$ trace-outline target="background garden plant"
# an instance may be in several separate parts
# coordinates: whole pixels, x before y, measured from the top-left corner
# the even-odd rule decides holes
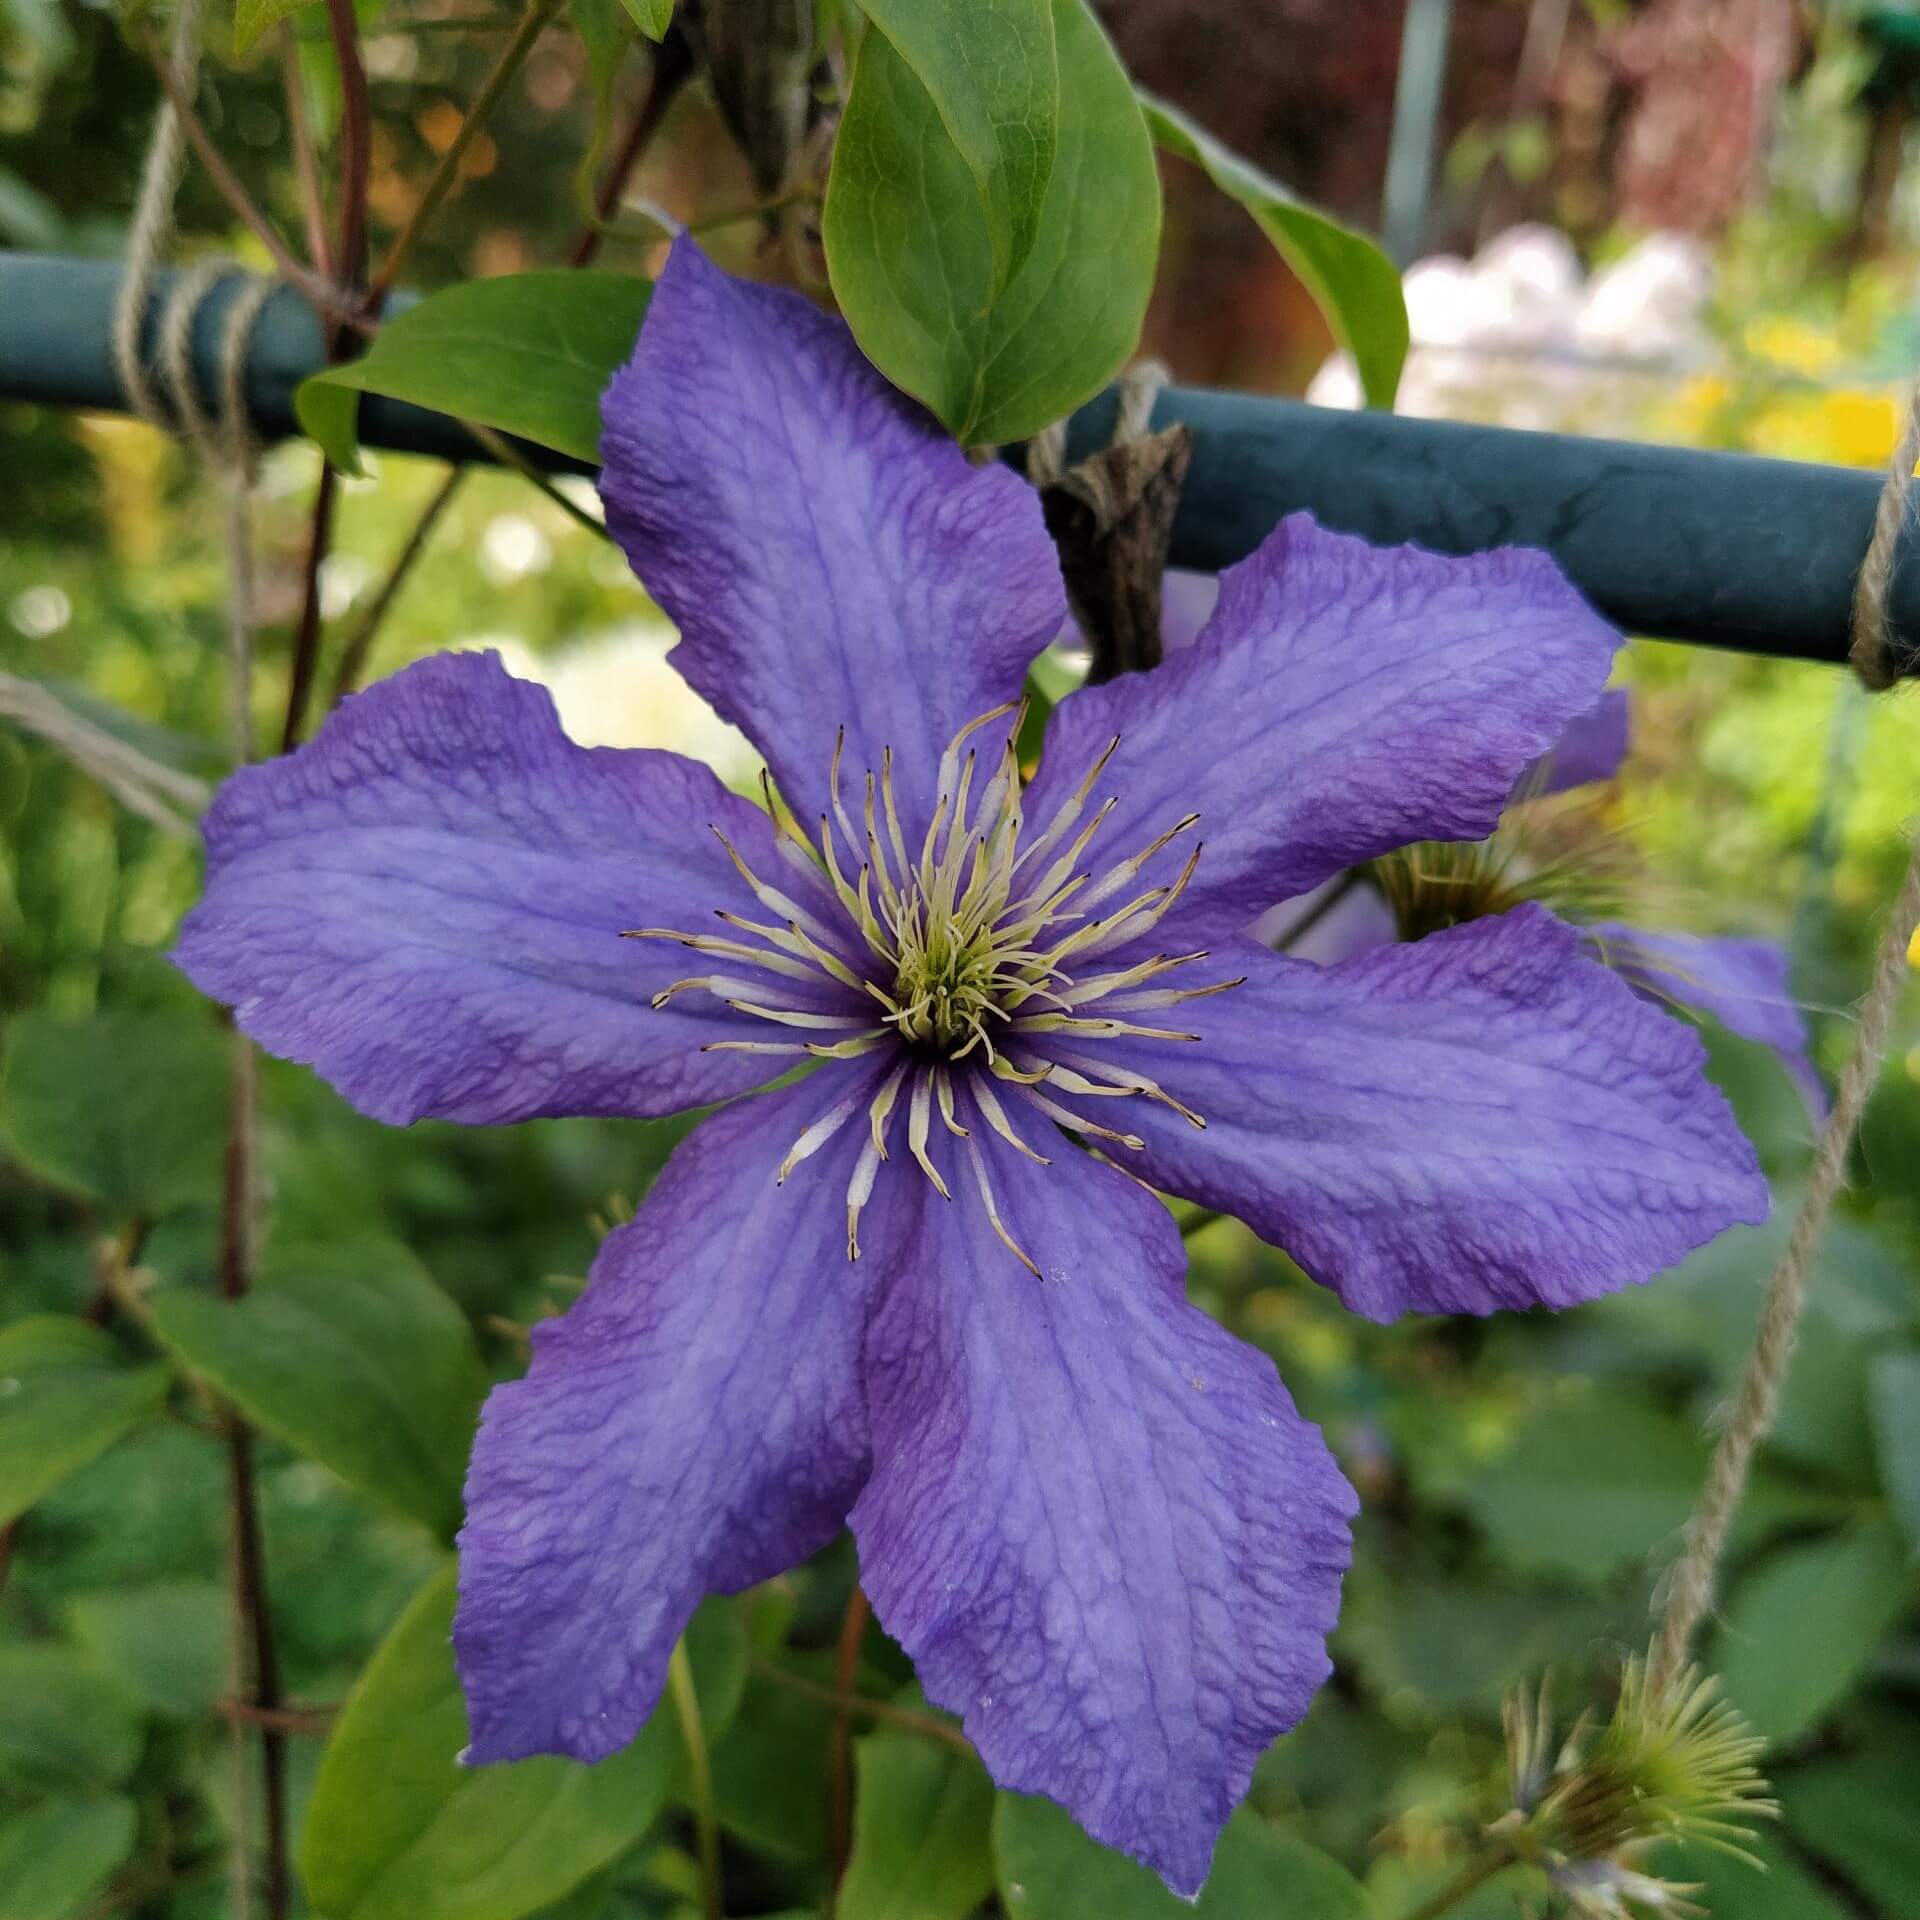
[[[444,1763],[466,1738],[446,1647],[461,1472],[485,1384],[522,1371],[526,1326],[573,1297],[599,1234],[641,1196],[673,1125],[553,1120],[511,1133],[379,1132],[300,1071],[262,1065],[256,1168],[234,1168],[232,1049],[159,959],[198,884],[192,840],[118,804],[39,731],[8,732],[7,1141],[0,1471],[9,1553],[0,1622],[0,1912],[636,1913],[816,1911],[836,1882],[841,1914],[1156,1913],[1166,1897],[1042,1803],[1000,1799],[860,1607],[845,1541],[793,1577],[703,1609],[648,1732],[596,1772],[544,1759],[465,1774]],[[1404,337],[1390,269],[1198,134],[1209,95],[1157,73],[1146,113],[1080,5],[998,11],[990,59],[958,60],[907,6],[809,22],[591,6],[480,18],[293,10],[209,25],[197,117],[264,223],[311,274],[448,290],[371,336],[341,328],[342,373],[308,390],[305,417],[347,479],[319,480],[311,446],[270,451],[260,471],[253,728],[261,753],[305,732],[344,689],[449,643],[508,638],[517,668],[554,679],[570,724],[619,732],[608,685],[637,687],[644,738],[705,747],[745,787],[752,765],[658,664],[664,642],[573,493],[356,454],[351,394],[393,392],[590,459],[602,376],[631,346],[664,217],[701,226],[715,252],[831,295],[878,366],[974,444],[1030,434],[1103,385],[1131,357],[1156,271],[1153,139],[1237,195],[1326,309],[1376,403],[1390,397]],[[1700,1423],[1739,1365],[1775,1227],[1729,1235],[1665,1282],[1563,1319],[1359,1325],[1236,1227],[1191,1220],[1195,1297],[1278,1359],[1365,1499],[1331,1685],[1302,1729],[1270,1753],[1221,1850],[1208,1910],[1403,1914],[1442,1893],[1505,1807],[1499,1697],[1552,1664],[1564,1720],[1608,1694],[1704,1464]],[[1852,1215],[1828,1243],[1790,1396],[1743,1517],[1724,1622],[1704,1652],[1760,1735],[1784,1818],[1755,1842],[1768,1876],[1694,1847],[1655,1864],[1723,1913],[1897,1913],[1920,1874],[1903,1812],[1920,1762],[1909,1723],[1916,1485],[1911,1079],[1897,1061],[1871,1112]],[[1639,646],[1630,664],[1637,752],[1605,811],[1651,872],[1637,921],[1788,941],[1829,1069],[1898,852],[1911,717],[1857,712],[1831,676]],[[134,751],[179,821],[226,758],[220,550],[197,471],[144,429],[8,413],[7,664]],[[1908,354],[1890,277],[1819,278],[1802,130],[1789,130],[1774,191],[1725,242],[1707,362],[1647,396],[1645,424],[1811,456],[1884,459],[1893,408],[1868,377]],[[14,17],[6,214],[16,238],[114,248],[170,18]],[[1765,1055],[1716,1039],[1715,1066],[1789,1206],[1811,1127],[1791,1082]],[[260,238],[196,165],[182,190],[184,252]],[[1552,1863],[1535,1856],[1450,1909],[1505,1914]],[[952,217],[916,223],[893,198],[909,177]],[[1180,173],[1176,241],[1205,229]]]

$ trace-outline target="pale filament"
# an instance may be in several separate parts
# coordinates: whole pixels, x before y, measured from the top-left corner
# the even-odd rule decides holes
[[[1205,950],[1157,955],[1130,965],[1099,967],[1099,958],[1152,932],[1184,892],[1201,853],[1197,843],[1173,880],[1130,892],[1155,856],[1199,822],[1189,814],[1131,856],[1096,870],[1085,857],[1117,802],[1110,796],[1087,810],[1119,739],[1112,740],[1040,831],[1027,837],[1016,745],[1021,710],[1009,703],[962,726],[941,756],[932,817],[915,851],[901,823],[890,747],[850,799],[841,782],[844,729],[832,754],[828,808],[810,839],[769,779],[762,781],[780,858],[810,880],[828,882],[843,919],[834,925],[752,870],[717,826],[713,829],[770,923],[721,912],[728,936],[646,927],[627,936],[672,940],[733,970],[690,975],[655,994],[654,1006],[696,990],[787,1032],[785,1039],[713,1041],[708,1048],[808,1059],[853,1059],[892,1048],[900,1057],[872,1094],[841,1100],[796,1139],[776,1177],[782,1181],[864,1111],[867,1131],[847,1192],[847,1255],[859,1258],[858,1220],[873,1193],[896,1115],[904,1106],[909,1155],[942,1198],[954,1197],[933,1156],[934,1117],[960,1149],[993,1232],[1031,1272],[1039,1272],[1003,1222],[980,1140],[961,1117],[959,1101],[1005,1144],[1044,1166],[1055,1127],[1131,1152],[1143,1141],[1078,1110],[1102,1099],[1140,1096],[1163,1104],[1199,1128],[1205,1120],[1152,1080],[1106,1066],[1085,1048],[1120,1036],[1190,1042],[1194,1034],[1134,1019],[1227,989],[1238,980],[1185,989],[1161,984],[1165,975],[1207,957]],[[869,1014],[798,1004],[790,981],[855,990],[873,1003]],[[970,738],[1001,719],[1009,723],[989,770]],[[1020,1111],[1044,1128],[1038,1147],[1015,1124]]]

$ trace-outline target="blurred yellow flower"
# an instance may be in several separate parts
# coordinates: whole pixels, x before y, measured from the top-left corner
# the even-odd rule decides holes
[[[1743,342],[1751,355],[1810,378],[1830,373],[1843,359],[1843,349],[1835,337],[1787,315],[1763,315],[1748,323],[1743,333]]]
[[[1695,375],[1684,382],[1665,404],[1659,426],[1661,437],[1686,445],[1713,445],[1720,439],[1720,419],[1735,395],[1731,381],[1720,374]]]
[[[1822,393],[1784,395],[1767,406],[1751,421],[1745,442],[1753,451],[1783,457],[1869,467],[1883,466],[1892,454],[1898,428],[1898,407],[1891,392],[1835,389]]]

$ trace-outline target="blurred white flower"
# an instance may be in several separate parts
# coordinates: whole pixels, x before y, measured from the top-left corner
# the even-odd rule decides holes
[[[8,608],[9,621],[19,633],[30,639],[48,638],[63,629],[71,618],[72,608],[69,596],[58,586],[39,584],[25,589],[15,596]]]
[[[1652,235],[1607,267],[1585,278],[1571,243],[1555,229],[1530,224],[1503,232],[1472,261],[1438,255],[1411,266],[1403,279],[1412,342],[1396,409],[1405,415],[1574,431],[1625,431],[1661,390],[1647,375],[1695,370],[1708,356],[1708,338],[1701,316],[1710,291],[1709,260],[1696,242],[1678,235]],[[1363,401],[1349,356],[1337,354],[1324,363],[1306,396],[1317,405],[1354,409]]]
[[[481,536],[478,557],[480,570],[492,586],[507,586],[528,575],[545,571],[552,561],[552,546],[547,536],[531,519],[516,513],[502,513],[489,521]]]
[[[333,553],[322,562],[319,572],[320,610],[327,619],[335,618],[347,611],[371,579],[373,570],[363,558],[349,553]]]

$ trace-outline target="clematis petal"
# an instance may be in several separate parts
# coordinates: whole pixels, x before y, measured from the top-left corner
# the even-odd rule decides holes
[[[1731,1032],[1774,1051],[1817,1122],[1825,1117],[1828,1103],[1825,1086],[1810,1056],[1811,1037],[1806,1019],[1791,990],[1789,957],[1782,946],[1763,940],[1659,932],[1618,923],[1598,923],[1584,929],[1597,956],[1646,998],[1710,1018]]]
[[[861,355],[845,326],[793,293],[728,277],[682,238],[661,275],[633,357],[605,395],[602,484],[609,524],[645,586],[682,630],[672,661],[695,688],[755,741],[802,820],[811,825],[827,807],[827,775],[839,727],[847,728],[847,763],[857,778],[893,747],[901,803],[915,819],[930,803],[939,754],[963,723],[1019,694],[1025,667],[1065,619],[1064,586],[1034,491],[997,463],[975,468],[928,415],[889,386]]]
[[[703,1596],[740,1589],[793,1566],[834,1537],[866,1475],[869,1450],[858,1357],[869,1295],[905,1237],[894,1208],[919,1199],[912,1183],[882,1181],[862,1222],[862,1260],[846,1259],[845,1189],[867,1129],[850,1124],[777,1186],[774,1172],[800,1135],[844,1098],[869,1099],[881,1074],[864,1063],[827,1066],[802,1083],[722,1110],[678,1147],[633,1221],[604,1242],[583,1297],[563,1318],[535,1327],[531,1371],[488,1398],[468,1475],[455,1646],[473,1728],[472,1759],[486,1762],[551,1752],[593,1761],[627,1743],[658,1700],[673,1643]]]
[[[999,1786],[1055,1798],[1096,1838],[1150,1864],[1179,1892],[1193,1894],[1260,1752],[1299,1718],[1329,1669],[1323,1639],[1335,1619],[1354,1500],[1316,1429],[1300,1418],[1270,1364],[1184,1300],[1184,1248],[1165,1208],[1137,1184],[1054,1137],[1046,1167],[1015,1154],[978,1125],[1001,1218],[1041,1270],[1037,1280],[989,1230],[971,1193],[923,1208],[920,1232],[878,1301],[865,1353],[874,1471],[852,1514],[865,1585],[880,1620],[910,1654],[928,1698],[957,1713]]]
[[[1549,751],[1521,776],[1512,798],[1518,800],[1541,797],[1614,778],[1625,758],[1629,739],[1629,696],[1623,688],[1606,691],[1596,705],[1573,721]]]
[[[1702,1076],[1699,1040],[1580,952],[1580,936],[1537,905],[1323,967],[1282,958],[1244,940],[1211,963],[1244,986],[1182,1006],[1179,1021],[1195,1042],[1121,1040],[1102,1047],[1103,1065],[1149,1076],[1206,1119],[1203,1132],[1156,1102],[1128,1100],[1125,1123],[1146,1145],[1128,1164],[1161,1188],[1239,1216],[1367,1318],[1571,1304],[1649,1277],[1731,1224],[1765,1218],[1768,1188],[1721,1095]]]
[[[241,771],[224,785],[206,819],[206,895],[184,922],[174,960],[204,992],[233,1006],[238,1024],[271,1051],[314,1067],[362,1111],[394,1124],[429,1116],[487,1124],[555,1114],[659,1115],[710,1101],[772,1077],[764,1056],[699,1049],[758,1026],[707,994],[685,993],[656,1011],[649,998],[677,979],[709,970],[669,942],[620,939],[622,930],[655,924],[711,932],[715,908],[759,911],[708,823],[721,827],[749,861],[774,857],[767,817],[696,764],[666,752],[578,749],[566,739],[546,690],[508,675],[495,654],[447,654],[422,661],[352,699],[295,755]]]
[[[1220,603],[1196,643],[1151,672],[1076,691],[1054,712],[1027,817],[1046,821],[1113,735],[1121,740],[1100,786],[1119,800],[1098,845],[1123,855],[1147,844],[1182,815],[1197,811],[1204,856],[1169,926],[1196,940],[1242,929],[1268,908],[1367,858],[1419,839],[1477,839],[1491,832],[1518,776],[1600,694],[1618,640],[1541,553],[1512,549],[1456,560],[1322,532],[1306,514],[1284,520],[1252,556],[1222,574]],[[1148,877],[1168,881],[1189,850],[1183,838],[1157,857]]]

